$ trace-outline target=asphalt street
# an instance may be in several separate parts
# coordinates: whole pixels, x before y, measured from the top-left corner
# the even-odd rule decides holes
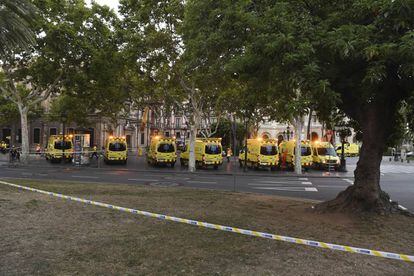
[[[116,165],[108,165],[100,164],[98,169],[93,163],[90,167],[75,167],[70,164],[51,164],[38,160],[37,164],[25,167],[21,166],[15,167],[9,166],[4,162],[0,168],[0,178],[37,179],[51,179],[73,181],[107,183],[121,183],[159,187],[172,187],[177,186],[243,192],[266,194],[318,200],[328,200],[333,198],[341,191],[353,184],[353,172],[357,159],[353,158],[348,160],[348,173],[313,171],[307,172],[303,175],[297,176],[290,172],[250,171],[246,174],[240,169],[236,160],[224,164],[218,171],[203,169],[194,174],[187,173],[185,169],[178,165],[174,168],[166,167],[149,167],[142,158],[129,163],[127,167]],[[410,210],[414,211],[414,165],[397,163],[384,161],[382,167],[381,187],[389,193],[392,199]]]

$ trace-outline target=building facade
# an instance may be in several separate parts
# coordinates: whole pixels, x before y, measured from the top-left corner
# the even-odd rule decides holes
[[[125,117],[117,120],[115,123],[107,118],[102,118],[92,114],[88,119],[90,123],[88,126],[79,126],[73,123],[51,122],[43,118],[36,119],[29,122],[29,141],[32,151],[39,145],[43,148],[47,147],[47,142],[50,135],[63,134],[63,127],[65,127],[65,134],[90,134],[90,145],[100,148],[105,144],[105,140],[110,136],[125,136],[130,149],[144,148],[148,146],[151,136],[156,135],[163,135],[167,137],[175,137],[179,143],[184,144],[189,138],[189,125],[185,116],[173,114],[166,116],[160,116],[159,112],[148,110],[148,114],[144,114],[144,110],[131,112]],[[311,121],[307,115],[304,121],[305,123],[301,135],[302,139],[331,141],[336,144],[340,144],[340,139],[333,131],[324,129],[323,125],[318,119],[316,115],[312,115]],[[284,123],[269,121],[264,123],[260,124],[257,134],[260,137],[282,140],[294,139],[294,126]],[[21,130],[19,121],[5,125],[0,126],[0,140],[8,142],[17,147],[21,145]],[[353,132],[353,136],[348,138],[348,141],[355,141]],[[310,121],[309,134],[307,138],[308,125]],[[143,121],[143,116],[148,116]]]

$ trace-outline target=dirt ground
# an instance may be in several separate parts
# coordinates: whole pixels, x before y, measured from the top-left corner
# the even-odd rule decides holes
[[[380,258],[321,249],[252,237],[153,219],[49,197],[0,185],[0,275],[195,275],[394,275],[414,275],[414,264]],[[134,185],[87,184],[79,183],[18,181],[14,179],[15,183],[137,209],[271,233],[399,253],[414,254],[414,218],[399,216],[366,217],[346,215],[323,215],[312,212],[311,207],[315,202],[259,195],[179,188],[158,188]]]

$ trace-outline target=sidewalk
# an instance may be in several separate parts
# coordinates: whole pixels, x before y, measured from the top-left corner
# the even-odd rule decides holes
[[[77,166],[71,163],[64,164],[62,163],[53,164],[46,161],[41,155],[32,155],[28,165],[17,163],[14,167],[33,169],[41,168],[44,169],[67,169],[97,171],[106,170],[129,171],[148,173],[169,174],[179,175],[183,174],[208,175],[239,176],[279,177],[298,177],[297,174],[292,171],[278,171],[260,170],[248,169],[246,173],[239,165],[238,160],[235,158],[229,163],[225,160],[218,170],[199,168],[193,174],[188,171],[187,167],[183,167],[177,162],[175,167],[165,166],[161,166],[155,167],[147,164],[145,157],[130,156],[127,165],[121,165],[117,164],[109,165],[104,163],[102,159],[99,160],[93,159],[89,165],[85,166]],[[329,177],[335,178],[353,177],[353,170],[351,173],[331,172],[315,170],[311,170],[299,175],[300,176],[312,178]],[[3,162],[0,161],[0,166],[9,166],[8,159]]]

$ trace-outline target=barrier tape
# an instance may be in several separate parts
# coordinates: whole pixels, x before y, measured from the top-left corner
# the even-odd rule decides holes
[[[172,221],[191,225],[234,233],[286,242],[333,250],[361,254],[409,262],[414,262],[414,256],[381,251],[355,247],[328,243],[279,235],[249,230],[199,221],[160,214],[134,209],[122,207],[115,205],[79,198],[28,187],[2,181],[0,181],[0,184],[2,184],[21,189],[39,193],[55,197],[97,206],[120,211],[168,221]]]

